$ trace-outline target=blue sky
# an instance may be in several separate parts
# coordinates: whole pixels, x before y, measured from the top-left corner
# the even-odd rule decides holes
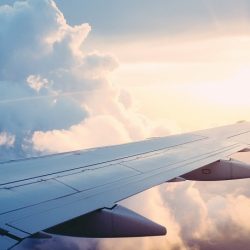
[[[55,2],[63,13],[67,21],[73,25],[85,22],[89,22],[93,28],[92,35],[102,36],[102,38],[113,36],[122,36],[163,35],[173,35],[195,29],[205,30],[209,28],[213,28],[216,22],[238,21],[242,19],[249,20],[250,0],[222,0],[218,1],[214,0],[194,0],[186,1],[178,0],[174,1],[164,0],[159,0],[155,1],[145,0],[126,1],[120,0],[106,0],[108,1],[94,0],[90,1],[84,0],[75,0],[71,1],[65,0],[56,0]],[[13,4],[16,0],[1,0],[1,4]]]
[[[145,0],[125,1],[119,0],[97,1],[99,0],[88,1],[74,0],[76,1],[58,0],[57,4],[63,12],[67,20],[72,24],[76,24],[88,21],[93,26],[93,35],[105,37],[116,36],[136,36],[167,35],[174,35],[182,32],[186,32],[193,29],[205,30],[214,26],[216,20],[222,22],[236,20],[240,18],[249,18],[249,14],[250,2],[246,0],[235,1],[231,0],[222,0],[218,1],[214,0],[209,1],[205,0],[194,0],[186,1],[178,0],[174,1],[164,0],[159,0],[155,1]]]
[[[144,0],[130,1],[79,1],[56,1],[69,23],[73,25],[83,22],[89,22],[92,28],[84,47],[85,51],[95,49],[113,54],[119,61],[119,67],[113,74],[113,81],[117,84],[128,87],[139,104],[140,110],[152,119],[157,120],[162,120],[168,117],[170,123],[177,123],[181,130],[190,130],[209,126],[234,122],[248,115],[249,102],[241,102],[247,99],[241,91],[245,88],[248,81],[246,74],[249,60],[248,43],[250,0],[233,1],[217,0],[165,1],[161,0],[155,1]],[[192,116],[201,118],[189,123],[186,114],[191,112]],[[153,106],[146,101],[152,97],[159,99]],[[239,79],[241,79],[241,87],[237,89]],[[222,93],[225,88],[229,89],[227,93]],[[185,86],[176,89],[180,83]],[[163,105],[167,106],[165,110],[160,109]],[[234,110],[229,112],[228,105]],[[173,96],[179,96],[179,98],[173,100]],[[242,104],[247,108],[242,109]],[[232,97],[236,93],[236,98]]]

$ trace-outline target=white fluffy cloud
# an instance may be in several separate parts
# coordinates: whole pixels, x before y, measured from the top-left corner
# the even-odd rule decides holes
[[[1,132],[3,133],[0,133],[0,148],[1,146],[12,147],[15,141],[15,136],[11,134],[5,132]]]
[[[86,24],[71,26],[67,23],[63,15],[52,0],[29,0],[25,1],[16,1],[13,6],[7,5],[0,6],[0,91],[0,112],[1,116],[0,131],[5,131],[14,135],[16,139],[13,143],[12,148],[8,147],[1,153],[2,159],[25,156],[37,152],[60,151],[125,142],[150,136],[152,131],[155,131],[155,126],[149,123],[147,119],[141,115],[136,113],[131,104],[130,95],[111,83],[108,78],[110,73],[117,67],[118,63],[112,56],[95,51],[88,53],[84,53],[84,42],[90,30],[90,26]]]
[[[44,78],[45,79],[40,79],[42,78],[38,75],[30,75],[29,77],[28,75],[27,82],[30,87],[38,92],[43,88],[48,86],[48,80]]]

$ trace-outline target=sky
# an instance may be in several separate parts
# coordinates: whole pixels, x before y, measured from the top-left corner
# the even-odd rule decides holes
[[[29,0],[25,1],[7,0],[0,0],[0,161],[58,152],[140,140],[145,138],[189,131],[231,123],[241,120],[250,120],[249,80],[250,52],[249,16],[250,0],[245,0],[209,0],[172,1],[164,0],[138,0],[134,1],[110,0],[105,1],[95,0],[90,1],[72,0]],[[31,246],[36,249],[114,249],[118,244],[120,249],[133,249],[139,244],[143,250],[158,249],[186,249],[190,250],[209,249],[246,249],[249,244],[249,232],[248,213],[250,202],[248,180],[230,182],[208,183],[190,182],[165,184],[124,201],[124,205],[166,226],[168,230],[168,236],[155,238],[106,240],[75,240],[56,237],[48,242],[26,241],[18,249],[27,249]]]
[[[234,1],[196,0],[188,1],[167,1],[159,0],[155,2],[146,0],[128,1],[111,1],[100,3],[100,1],[75,1],[71,2],[63,0],[56,3],[62,10],[66,19],[73,25],[85,21],[91,24],[92,30],[86,42],[86,49],[98,49],[113,54],[120,62],[119,66],[112,75],[113,82],[125,87],[133,94],[138,110],[156,122],[172,124],[179,131],[187,131],[249,119],[249,111],[248,88],[249,76],[248,71],[250,59],[249,40],[249,15],[250,1],[246,0]],[[151,98],[155,102],[149,102]]]

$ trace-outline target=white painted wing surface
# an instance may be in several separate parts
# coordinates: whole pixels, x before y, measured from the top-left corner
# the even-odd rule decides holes
[[[250,124],[246,122],[232,125],[185,134],[151,139],[143,141],[119,145],[59,154],[41,157],[0,163],[0,245],[2,250],[12,246],[22,239],[41,231],[98,209],[112,206],[119,201],[157,185],[183,175],[208,164],[215,162],[243,149],[247,148],[250,143]]]

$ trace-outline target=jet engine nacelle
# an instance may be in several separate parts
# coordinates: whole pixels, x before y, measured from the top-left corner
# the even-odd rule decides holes
[[[132,237],[153,236],[166,235],[166,228],[126,208],[116,204],[113,208],[104,208],[79,217],[73,219],[45,230],[45,234],[41,232],[39,235],[35,235],[36,238],[46,236],[46,233],[78,237],[110,238],[121,237]]]
[[[213,163],[207,165],[183,175],[181,177],[187,180],[206,181],[211,181],[226,180],[237,179],[250,178],[250,165],[239,161],[233,160],[220,160]]]

